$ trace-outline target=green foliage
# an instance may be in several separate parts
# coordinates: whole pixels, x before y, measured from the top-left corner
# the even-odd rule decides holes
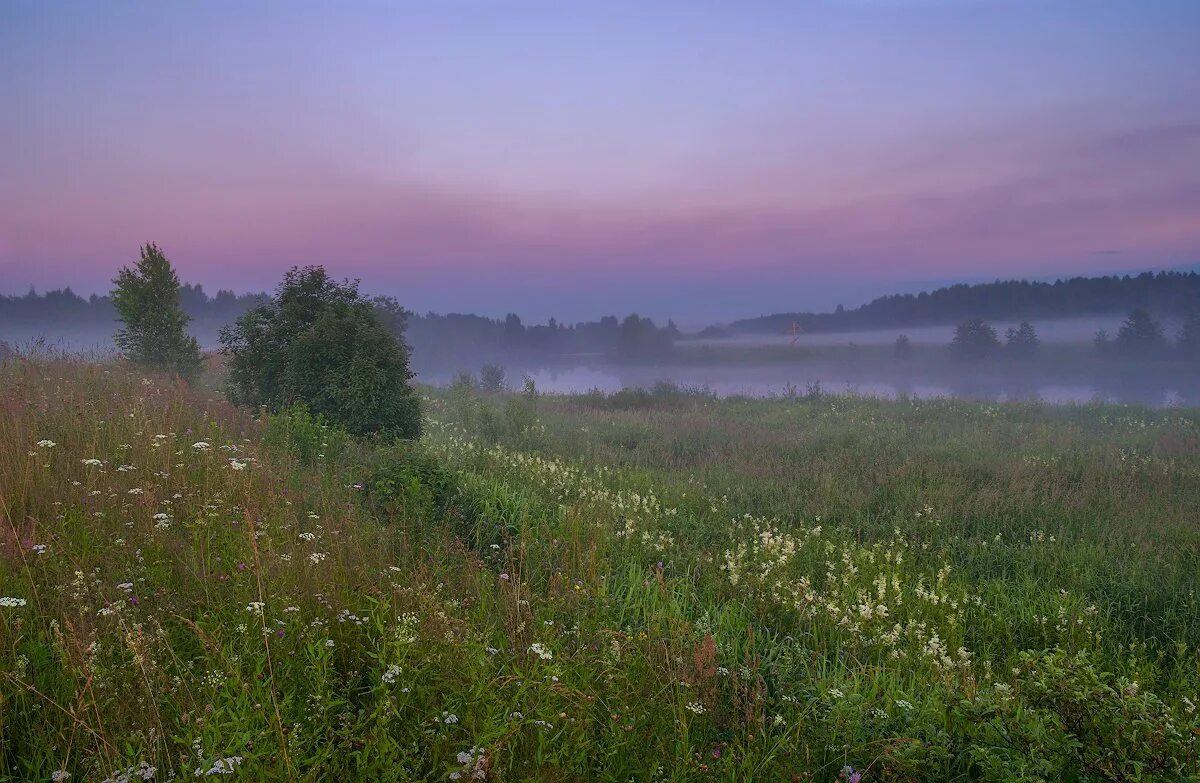
[[[157,245],[150,243],[140,248],[140,257],[134,268],[122,267],[115,278],[111,299],[123,327],[113,336],[118,348],[134,363],[148,368],[175,373],[187,380],[192,380],[198,375],[203,361],[197,340],[187,334],[186,327],[189,319],[180,306],[180,282],[170,262]]]
[[[374,305],[359,294],[356,283],[337,283],[320,267],[294,268],[287,273],[272,300],[248,312],[220,334],[227,357],[231,397],[236,403],[277,411],[302,403],[312,414],[355,435],[379,434],[387,437],[416,438],[421,430],[420,402],[410,384],[407,346],[388,329],[400,328],[402,321],[385,324],[377,314]]]
[[[467,387],[469,422],[447,392],[431,391],[429,430],[420,442],[355,441],[301,408],[259,421],[194,391],[115,366],[90,366],[45,358],[0,366],[0,475],[7,532],[0,546],[0,781],[117,779],[156,767],[155,779],[191,779],[228,770],[246,780],[598,780],[694,783],[713,781],[1090,781],[1191,780],[1199,775],[1197,689],[1200,679],[1200,579],[1195,568],[1199,414],[1193,410],[1103,406],[988,405],[952,400],[889,402],[827,394],[757,401],[664,393],[637,410],[598,406],[593,396],[511,395],[537,408],[536,438],[506,422],[507,394],[486,397]]]
[[[367,497],[381,510],[394,506],[403,511],[407,518],[430,520],[444,518],[458,494],[458,478],[416,443],[398,442],[377,453],[373,459],[368,480],[364,488]]]
[[[956,328],[954,337],[950,346],[951,354],[956,358],[964,360],[978,360],[991,358],[999,354],[1001,347],[995,329],[979,318],[961,322]]]
[[[276,454],[290,456],[306,466],[314,466],[319,460],[336,458],[347,446],[347,434],[341,429],[327,425],[320,418],[312,416],[304,405],[299,404],[267,416],[263,424],[262,443],[264,448]]]
[[[1061,650],[1022,653],[1009,681],[982,688],[974,699],[961,699],[953,708],[954,728],[965,752],[985,780],[1006,781],[1091,780],[1110,781],[1184,779],[1194,759],[1199,720],[1187,716],[1181,723],[1171,708],[1136,682],[1102,670],[1084,653],[1070,655]]]

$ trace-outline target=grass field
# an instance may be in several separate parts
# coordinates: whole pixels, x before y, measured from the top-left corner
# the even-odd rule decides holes
[[[196,390],[116,364],[48,359],[0,368],[0,780],[164,780],[228,775],[247,780],[515,780],[568,781],[1182,780],[1200,776],[1200,571],[1200,411],[1105,406],[1051,407],[940,401],[887,402],[834,396],[722,400],[670,390],[562,397],[426,389],[427,435],[419,445],[358,442],[297,412],[260,418],[226,404],[211,377]]]

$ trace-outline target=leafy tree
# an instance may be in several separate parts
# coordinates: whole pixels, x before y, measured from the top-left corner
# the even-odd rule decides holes
[[[496,393],[504,390],[505,378],[505,369],[499,365],[488,363],[481,368],[479,386],[481,390],[487,393]]]
[[[619,355],[626,358],[644,358],[662,355],[669,352],[672,343],[670,337],[665,331],[657,329],[652,319],[640,317],[635,313],[626,317],[620,324],[616,350]]]
[[[189,381],[198,374],[203,361],[197,340],[186,332],[186,327],[190,319],[181,306],[180,295],[181,287],[176,272],[161,249],[152,242],[140,248],[140,257],[134,268],[122,267],[114,281],[114,288],[110,296],[119,319],[125,325],[113,336],[117,346],[132,362],[149,368],[176,373]]]
[[[976,318],[960,323],[956,328],[955,334],[950,347],[952,354],[959,359],[970,360],[978,360],[992,357],[998,354],[1002,348],[995,330],[982,319]]]
[[[1134,358],[1151,358],[1163,355],[1166,351],[1167,345],[1162,325],[1141,308],[1132,310],[1120,327],[1114,345],[1116,352],[1122,355]]]
[[[901,334],[896,339],[894,343],[893,350],[895,357],[901,359],[908,359],[912,357],[913,351],[911,342],[907,335]]]
[[[1040,341],[1033,326],[1027,321],[1022,321],[1017,328],[1009,328],[1006,333],[1006,351],[1010,356],[1020,359],[1031,359],[1036,355],[1040,345]]]
[[[519,316],[513,313],[507,314],[503,323],[503,331],[505,340],[512,345],[518,345],[522,340],[525,333],[525,329]]]
[[[374,304],[358,293],[357,282],[335,282],[322,267],[293,268],[287,272],[274,297],[243,315],[232,325],[222,330],[221,342],[227,354],[232,400],[242,404],[265,407],[274,412],[302,403],[311,413],[356,435],[377,434],[414,439],[421,434],[420,402],[410,384],[409,353],[406,343],[389,329],[398,323],[384,324]]]
[[[1181,358],[1193,361],[1200,361],[1200,312],[1195,312],[1188,316],[1183,322],[1176,345],[1177,350]]]
[[[1093,338],[1093,344],[1098,354],[1103,355],[1107,355],[1111,353],[1113,344],[1110,335],[1106,329],[1100,329],[1095,334]]]

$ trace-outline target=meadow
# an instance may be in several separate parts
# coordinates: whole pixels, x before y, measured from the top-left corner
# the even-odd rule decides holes
[[[247,780],[994,781],[1186,780],[1200,776],[1200,525],[1200,410],[1111,406],[998,405],[949,400],[885,401],[819,394],[722,399],[674,388],[571,396],[424,388],[425,434],[417,444],[355,439],[298,411],[264,415],[229,405],[213,372],[192,387],[118,363],[47,356],[0,366],[0,780],[157,781],[227,775]]]

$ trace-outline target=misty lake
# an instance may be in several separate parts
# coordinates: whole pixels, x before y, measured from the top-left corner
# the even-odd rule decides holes
[[[717,395],[763,397],[786,395],[790,392],[802,394],[817,384],[823,393],[845,393],[891,399],[903,397],[929,398],[950,397],[995,401],[1038,401],[1055,404],[1101,402],[1149,405],[1159,407],[1200,405],[1200,390],[1193,384],[1174,384],[1168,379],[1137,379],[1124,376],[1097,382],[1042,382],[1029,378],[1015,378],[1007,382],[988,377],[924,378],[918,373],[874,374],[868,369],[854,370],[835,364],[751,364],[673,365],[621,364],[598,361],[594,362],[507,368],[508,386],[519,387],[523,375],[532,378],[538,390],[551,393],[582,393],[594,390],[610,393],[626,388],[648,388],[664,380],[683,387],[704,388]],[[454,372],[418,373],[418,381],[438,385],[450,383]]]

